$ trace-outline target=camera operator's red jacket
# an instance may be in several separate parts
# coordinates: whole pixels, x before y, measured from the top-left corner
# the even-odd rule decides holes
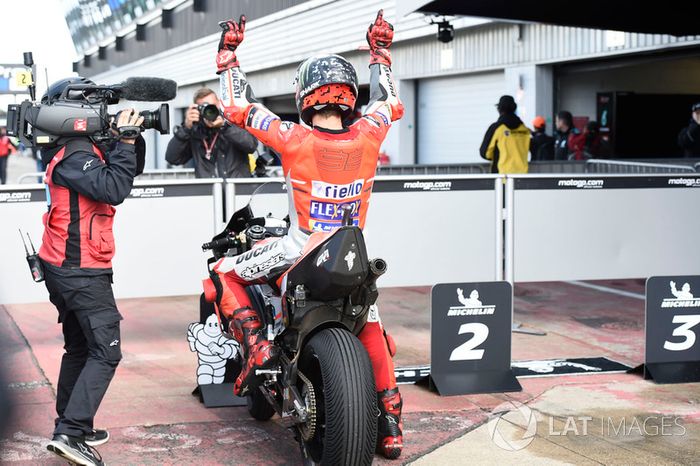
[[[49,208],[43,219],[45,228],[39,255],[46,263],[65,269],[80,269],[87,273],[111,273],[111,262],[115,248],[112,226],[115,210],[113,206],[121,203],[130,193],[137,170],[135,145],[119,143],[108,154],[108,163],[106,163],[102,151],[85,139],[70,140],[57,151],[48,164],[45,178]]]

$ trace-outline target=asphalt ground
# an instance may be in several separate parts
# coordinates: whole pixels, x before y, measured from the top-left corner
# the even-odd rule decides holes
[[[389,462],[376,457],[376,464],[610,464],[700,464],[700,384],[657,385],[635,374],[617,373],[521,378],[522,392],[442,397],[422,386],[403,384],[405,449],[400,460]],[[110,429],[112,440],[98,448],[108,464],[232,464],[249,465],[300,464],[300,454],[292,435],[276,417],[265,423],[251,420],[245,408],[205,408],[191,393],[196,383],[196,358],[186,343],[187,324],[198,319],[198,296],[180,297],[119,300],[124,358],[97,416],[96,426]],[[513,333],[513,361],[521,360],[604,356],[632,367],[644,362],[644,285],[642,280],[627,280],[590,283],[524,283],[515,286],[514,319],[526,329],[545,331],[545,336]],[[54,308],[48,303],[0,306],[0,353],[17,412],[0,447],[0,462],[13,465],[64,464],[45,449],[53,426],[55,390],[62,350],[62,337]],[[397,366],[430,363],[429,287],[381,289],[380,304],[382,319],[398,344]]]

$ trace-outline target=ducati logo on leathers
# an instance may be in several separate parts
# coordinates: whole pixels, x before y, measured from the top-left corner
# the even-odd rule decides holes
[[[236,259],[236,265],[238,265],[245,261],[247,261],[251,259],[259,256],[278,247],[280,241],[276,241],[262,247],[256,248],[251,250],[244,254],[239,255]]]

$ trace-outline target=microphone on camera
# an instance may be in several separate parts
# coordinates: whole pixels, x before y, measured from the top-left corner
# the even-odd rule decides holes
[[[145,101],[149,102],[166,101],[174,99],[177,92],[177,84],[174,80],[150,77],[133,77],[114,87],[118,88],[120,97],[127,100],[136,101]]]

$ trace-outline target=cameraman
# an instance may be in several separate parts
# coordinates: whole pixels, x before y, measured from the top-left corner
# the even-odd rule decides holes
[[[88,137],[61,138],[56,146],[42,148],[43,161],[47,164],[45,180],[49,196],[49,209],[43,220],[45,229],[39,253],[51,302],[56,306],[64,337],[64,348],[56,394],[57,417],[52,441],[46,446],[49,450],[72,463],[90,465],[104,464],[94,447],[108,441],[108,431],[94,429],[93,420],[121,358],[120,316],[112,291],[112,259],[115,247],[112,228],[115,211],[113,206],[122,203],[129,194],[145,153],[145,144],[138,147],[137,138],[143,119],[134,109],[126,109],[119,114],[115,126],[115,142],[108,148],[101,148]],[[42,99],[42,104],[50,106],[70,84],[92,83],[84,78],[68,78],[53,84]],[[68,93],[67,100],[81,100],[81,96]]]
[[[193,158],[196,178],[223,178],[250,177],[251,173],[248,154],[254,152],[257,146],[257,140],[248,132],[236,126],[225,124],[224,119],[217,113],[216,118],[212,121],[203,117],[201,110],[203,105],[213,105],[218,111],[219,105],[219,100],[214,91],[207,88],[202,88],[195,92],[194,103],[190,105],[186,112],[184,124],[175,128],[173,137],[168,144],[165,156],[168,163],[175,165],[183,165]]]

